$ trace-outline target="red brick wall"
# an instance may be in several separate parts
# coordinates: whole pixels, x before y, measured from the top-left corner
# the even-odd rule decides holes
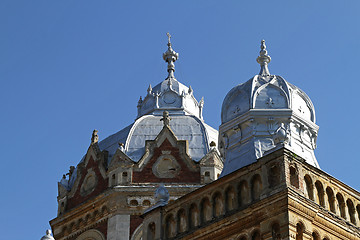
[[[104,179],[101,174],[99,168],[98,164],[100,164],[100,162],[99,161],[95,162],[92,156],[91,156],[86,167],[82,169],[81,174],[81,178],[77,189],[73,197],[68,199],[66,207],[66,210],[69,210],[83,202],[102,193],[108,186],[108,178]],[[81,196],[80,193],[80,189],[88,170],[88,169],[92,168],[94,171],[97,178],[97,184],[95,188],[91,193],[86,196]]]
[[[159,148],[154,148],[154,152],[152,157],[140,172],[133,171],[133,177],[132,182],[137,183],[157,183],[161,182],[166,183],[200,183],[201,180],[199,167],[196,172],[190,171],[190,170],[184,161],[185,161],[181,156],[178,148],[172,146],[170,142],[166,139]],[[161,155],[163,151],[171,151],[171,154],[176,160],[179,164],[181,168],[177,176],[173,178],[159,178],[153,174],[152,167],[156,161]]]

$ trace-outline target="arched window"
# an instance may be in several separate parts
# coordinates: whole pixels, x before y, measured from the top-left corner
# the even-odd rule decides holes
[[[138,206],[138,201],[134,199],[130,201],[130,206],[134,207]]]
[[[296,227],[296,240],[303,240],[303,234],[305,229],[303,225],[304,224],[298,223]]]
[[[235,209],[236,207],[236,196],[235,192],[234,187],[231,186],[227,188],[225,192],[226,211],[230,211]]]
[[[199,226],[199,211],[197,206],[195,203],[190,206],[190,211],[189,209],[190,214],[188,215],[190,215],[189,220],[190,224],[189,224],[191,228],[193,228]]]
[[[210,202],[208,198],[203,198],[201,202],[201,219],[202,223],[204,223],[210,221],[212,218],[212,210]]]
[[[223,198],[220,192],[216,192],[213,197],[213,209],[214,217],[218,217],[224,214],[224,203]]]
[[[348,210],[349,217],[351,222],[352,223],[356,225],[356,220],[355,213],[356,215],[355,208],[353,203],[349,198],[346,202]]]
[[[116,176],[117,175],[113,174],[112,175],[111,182],[113,187],[116,183]]]
[[[129,182],[128,179],[128,173],[126,172],[122,172],[122,183],[128,183]]]
[[[142,204],[143,206],[148,207],[152,204],[151,203],[149,200],[144,200]]]
[[[309,199],[314,201],[313,186],[311,178],[309,175],[305,175],[304,180],[305,180],[306,188],[306,194]]]
[[[273,225],[272,223],[272,239],[275,240],[279,240],[283,239],[281,237],[280,229],[280,225],[278,223],[274,223]]]
[[[252,199],[253,201],[261,199],[260,198],[260,197],[262,189],[262,183],[260,175],[256,174],[257,175],[254,175],[251,181],[251,193]]]
[[[78,240],[86,240],[90,239],[95,240],[105,240],[105,238],[103,234],[99,231],[95,229],[91,229],[83,233],[75,239]]]
[[[312,234],[312,240],[320,240],[320,237],[318,233],[314,232]]]
[[[272,188],[278,185],[279,185],[280,181],[280,170],[278,166],[279,165],[273,165],[269,168],[268,173],[268,178],[269,186]]]
[[[252,238],[250,239],[255,240],[261,240],[261,238],[260,234],[258,230],[257,230],[252,234]]]
[[[248,183],[244,180],[240,182],[238,189],[238,199],[239,205],[240,207],[245,206],[250,203],[250,197]]]
[[[344,200],[343,196],[342,196],[339,192],[336,196],[338,206],[340,215],[341,217],[346,219],[345,203]]]
[[[178,212],[177,216],[178,230],[179,233],[183,233],[183,232],[187,231],[187,224],[188,226],[187,221],[186,214],[184,209],[180,209]]]
[[[298,173],[297,169],[293,166],[292,165],[289,169],[290,175],[290,184],[295,187],[298,188],[299,188],[299,182]]]
[[[335,202],[335,197],[333,192],[331,188],[327,186],[326,191],[328,201],[329,209],[331,212],[336,213]]]
[[[172,238],[176,236],[176,224],[174,218],[172,214],[171,214],[166,217],[166,234],[167,238]]]
[[[324,191],[323,186],[320,181],[317,181],[316,180],[315,185],[317,192],[317,202],[320,206],[325,207],[324,196]]]
[[[156,226],[154,222],[152,222],[148,225],[147,234],[147,239],[150,240],[155,240],[155,232]]]

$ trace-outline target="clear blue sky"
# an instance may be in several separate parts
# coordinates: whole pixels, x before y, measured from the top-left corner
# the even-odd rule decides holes
[[[2,136],[0,140],[1,152],[1,184],[0,224],[2,231],[1,239],[39,239],[49,227],[48,221],[57,215],[57,182],[71,165],[76,165],[89,146],[92,129],[97,128],[101,139],[121,129],[135,120],[139,95],[145,96],[149,82],[154,86],[167,76],[166,65],[162,59],[162,54],[166,49],[166,32],[170,31],[174,49],[181,55],[176,63],[175,77],[183,83],[192,86],[197,99],[205,97],[204,118],[209,125],[218,128],[220,121],[220,110],[223,98],[232,87],[247,80],[259,72],[259,66],[256,62],[261,38],[266,39],[269,53],[272,58],[269,68],[271,73],[280,75],[306,92],[314,103],[320,128],[316,155],[322,169],[360,191],[360,182],[358,177],[360,157],[357,153],[360,133],[359,115],[359,77],[360,1],[135,1],[108,0],[104,1],[82,0],[73,1],[67,0],[1,0],[0,5],[0,70],[1,92],[0,96]]]

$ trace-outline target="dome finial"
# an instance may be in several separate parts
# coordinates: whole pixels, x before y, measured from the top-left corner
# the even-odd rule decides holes
[[[163,59],[168,63],[168,67],[167,70],[169,74],[168,75],[167,79],[169,79],[174,78],[174,74],[175,68],[174,62],[178,59],[178,56],[179,54],[175,52],[172,48],[171,41],[170,42],[171,36],[168,32],[167,34],[168,38],[168,42],[167,47],[168,45],[168,49],[163,55]]]
[[[259,75],[264,76],[270,76],[270,73],[268,69],[268,63],[270,63],[271,59],[271,58],[268,54],[266,49],[265,40],[262,40],[261,43],[261,48],[259,56],[257,58],[257,62],[261,65],[261,69]]]

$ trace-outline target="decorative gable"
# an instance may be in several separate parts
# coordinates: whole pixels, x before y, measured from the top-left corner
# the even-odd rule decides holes
[[[153,140],[146,141],[145,148],[145,153],[140,160],[134,167],[133,178],[133,182],[139,183],[152,182],[173,182],[200,183],[200,173],[199,164],[193,161],[188,154],[188,142],[185,140],[178,140],[177,138],[169,126],[170,119],[165,111],[163,120],[164,122],[164,127],[155,139]]]

